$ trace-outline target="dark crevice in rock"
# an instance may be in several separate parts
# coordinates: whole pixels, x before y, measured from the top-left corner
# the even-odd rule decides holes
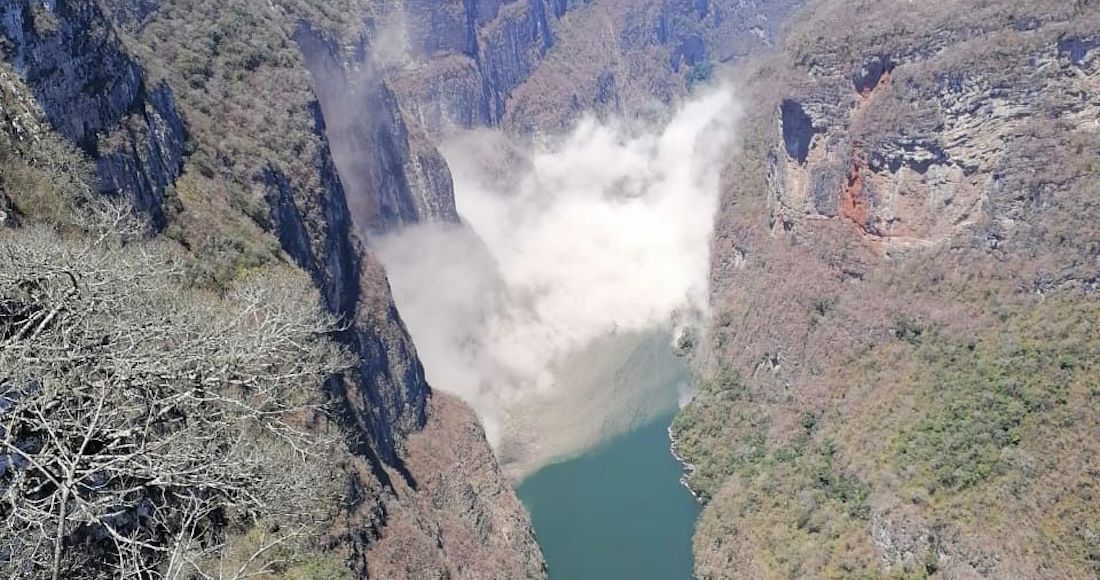
[[[781,128],[784,145],[788,156],[802,165],[806,162],[814,135],[822,131],[815,127],[811,118],[804,109],[800,102],[790,99],[784,99],[780,105]]]
[[[879,86],[884,77],[893,71],[895,64],[890,57],[882,56],[874,56],[864,60],[860,68],[855,71],[852,76],[853,85],[856,91],[861,94],[868,94]]]
[[[1058,51],[1061,56],[1068,59],[1070,63],[1076,66],[1080,66],[1085,62],[1092,51],[1100,47],[1100,37],[1094,38],[1084,38],[1073,37],[1061,39],[1058,43]]]

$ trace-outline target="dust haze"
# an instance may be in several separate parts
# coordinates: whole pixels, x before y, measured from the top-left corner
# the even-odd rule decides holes
[[[674,111],[664,123],[647,126],[583,119],[569,135],[544,145],[516,145],[496,131],[469,132],[449,141],[442,149],[454,175],[456,202],[464,225],[422,224],[374,242],[387,267],[398,307],[409,328],[432,386],[461,396],[479,412],[498,457],[511,476],[519,478],[552,461],[577,454],[634,425],[672,411],[686,386],[686,363],[674,353],[674,338],[706,314],[710,240],[719,194],[719,178],[734,131],[737,108],[730,89],[721,88],[695,98]]]

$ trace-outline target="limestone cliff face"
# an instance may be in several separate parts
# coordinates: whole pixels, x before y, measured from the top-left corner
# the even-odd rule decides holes
[[[486,441],[483,429],[470,409],[450,396],[436,393],[432,398],[427,427],[409,438],[409,471],[420,475],[415,493],[398,484],[399,492],[388,497],[385,508],[390,515],[384,536],[372,545],[367,556],[367,568],[371,577],[440,579],[453,578],[488,579],[545,578],[546,569],[525,511],[505,479]]]
[[[322,115],[331,120],[324,133],[331,144],[341,179],[348,192],[353,216],[360,226],[375,233],[384,233],[403,226],[428,221],[457,221],[450,174],[442,157],[415,123],[407,123],[397,97],[389,87],[382,74],[368,58],[370,49],[364,36],[349,54],[307,25],[301,25],[294,35],[311,73]]]
[[[757,0],[749,2],[672,0],[578,2],[570,0],[431,2],[409,0],[403,3],[411,61],[394,75],[394,89],[407,96],[408,113],[432,135],[454,128],[501,125],[516,133],[561,131],[582,112],[598,110],[632,113],[644,97],[651,107],[654,99],[670,104],[691,69],[739,58],[773,42],[784,19],[802,0]]]
[[[142,67],[123,50],[118,39],[105,24],[103,15],[95,4],[76,1],[36,2],[28,0],[7,0],[0,4],[0,32],[8,43],[1,50],[14,69],[32,89],[52,126],[96,161],[100,191],[106,194],[127,196],[137,210],[150,216],[155,227],[164,226],[162,206],[166,190],[180,173],[186,133],[170,88],[163,84],[149,87],[144,80]]]
[[[1090,525],[1100,505],[1081,485],[1098,471],[1095,446],[1079,438],[1100,429],[1100,417],[1081,406],[1095,384],[1093,364],[1059,366],[1059,357],[1095,359],[1098,345],[1087,319],[1095,316],[1098,242],[1094,189],[1097,184],[1097,10],[1091,4],[939,2],[914,7],[908,2],[841,2],[818,0],[797,16],[777,51],[746,66],[748,114],[741,155],[731,161],[715,235],[712,274],[714,318],[701,394],[676,421],[681,453],[695,466],[688,481],[709,500],[695,537],[696,572],[701,578],[842,577],[1024,578],[1093,576],[1097,571]]]
[[[382,463],[403,470],[399,443],[406,435],[423,427],[430,392],[414,349],[389,295],[384,272],[370,264],[372,258],[358,241],[343,187],[331,158],[322,157],[321,176],[324,187],[315,199],[304,199],[296,193],[286,176],[272,169],[265,171],[263,178],[269,194],[275,231],[284,249],[315,281],[328,308],[335,314],[353,323],[338,337],[360,356],[359,370],[342,381],[332,381],[329,386],[341,401],[345,417],[363,437],[357,451],[371,460],[378,474],[385,478]],[[304,215],[302,207],[318,213],[314,216]],[[324,125],[319,123],[316,131],[323,133]]]
[[[1027,61],[1029,70],[989,70],[990,62],[974,62],[982,47],[909,47],[892,54],[875,54],[859,59],[849,72],[827,65],[828,76],[796,99],[784,99],[777,116],[784,144],[769,157],[770,226],[789,231],[810,220],[838,218],[853,224],[872,247],[886,257],[899,255],[910,249],[934,246],[979,229],[995,246],[1016,221],[1029,221],[1018,200],[1003,199],[1005,174],[1019,171],[1013,154],[1036,124],[1035,115],[1062,121],[1070,131],[1091,131],[1098,113],[1097,105],[1088,98],[1096,74],[1089,37],[1051,30],[1040,40],[1026,39],[1016,56]],[[971,53],[963,58],[952,53],[961,49]],[[1038,34],[1044,28],[1037,23],[1029,32]],[[964,58],[977,66],[967,67]]]
[[[294,36],[305,57],[324,116],[339,121],[329,123],[326,131],[355,218],[361,227],[379,235],[415,223],[434,221],[458,222],[449,170],[430,139],[451,130],[495,125],[501,120],[509,93],[528,78],[553,44],[552,24],[569,6],[564,0],[429,2],[412,0],[384,6],[377,22],[367,22],[351,42],[341,44],[306,24],[299,27]]]

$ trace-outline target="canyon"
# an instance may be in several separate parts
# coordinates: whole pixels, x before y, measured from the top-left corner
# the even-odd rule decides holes
[[[10,229],[62,223],[94,197],[126,203],[143,221],[142,238],[188,255],[185,287],[220,294],[253,274],[293,266],[311,281],[326,312],[342,323],[327,336],[356,361],[320,386],[330,421],[341,435],[331,451],[342,498],[310,555],[336,562],[337,578],[544,578],[551,574],[513,484],[544,465],[580,454],[667,412],[642,385],[681,363],[692,366],[672,429],[690,488],[705,502],[693,535],[694,575],[700,578],[1077,578],[1100,572],[1096,394],[1098,243],[1095,229],[1100,75],[1100,12],[1094,2],[728,0],[0,0],[0,225]],[[714,87],[732,87],[732,103],[710,119],[737,123],[731,132],[690,134],[705,163],[682,151],[649,154],[595,189],[605,197],[646,198],[630,179],[673,185],[712,180],[687,206],[659,205],[668,217],[699,209],[685,224],[699,275],[689,288],[694,308],[669,307],[634,327],[613,316],[552,370],[579,387],[573,398],[502,398],[485,390],[485,376],[452,373],[446,360],[484,324],[483,296],[532,285],[560,289],[557,277],[585,271],[566,225],[518,219],[509,235],[492,235],[498,215],[531,211],[496,193],[518,191],[554,210],[576,177],[599,180],[561,161],[573,150],[597,161],[578,134],[623,147],[604,159],[622,161],[675,125],[677,112],[705,100]],[[481,278],[423,279],[422,267],[444,274],[508,265],[512,244],[539,260]],[[592,299],[595,320],[620,302],[565,285],[564,300]],[[612,224],[638,213],[626,205],[584,208]],[[433,343],[443,312],[461,316],[448,336]],[[259,521],[214,531],[225,537],[256,533]],[[428,245],[398,245],[395,240],[442,230]],[[513,365],[531,352],[484,349]],[[421,310],[417,292],[446,300]],[[556,342],[529,343],[503,332],[508,347]],[[547,245],[524,245],[543,227]]]
[[[682,74],[718,55],[742,54],[776,31],[765,7],[729,8],[686,2],[575,6],[561,1],[395,2],[258,2],[56,1],[9,0],[0,5],[5,67],[5,130],[22,140],[19,114],[34,136],[57,134],[94,163],[94,188],[107,197],[125,200],[148,219],[149,233],[177,242],[198,260],[197,284],[220,286],[242,271],[289,259],[311,277],[327,310],[348,324],[333,337],[359,358],[356,368],[325,384],[346,433],[347,504],[330,540],[357,573],[372,576],[540,577],[546,573],[525,514],[497,468],[482,430],[466,407],[429,388],[414,347],[391,297],[386,277],[369,239],[419,223],[456,223],[452,178],[433,142],[456,129],[498,125],[523,136],[562,129],[587,110],[626,112],[650,104],[650,81],[663,85],[656,97],[667,106],[683,91]],[[621,30],[612,53],[586,43],[581,30],[595,26]],[[5,215],[37,220],[27,198],[5,183]],[[553,55],[583,50],[594,62],[579,70]],[[542,91],[533,87],[556,83],[559,74],[571,77],[571,93]],[[529,98],[553,99],[538,106],[546,121],[524,113]],[[455,483],[444,475],[463,464],[468,474]],[[731,32],[708,49],[720,28]],[[21,112],[8,104],[30,102]]]

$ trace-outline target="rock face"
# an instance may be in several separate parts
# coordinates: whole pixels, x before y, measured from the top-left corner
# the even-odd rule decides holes
[[[340,120],[329,124],[326,133],[356,222],[373,233],[382,234],[410,224],[432,221],[458,222],[449,169],[429,138],[452,130],[495,125],[501,121],[510,92],[526,80],[553,44],[552,24],[569,8],[565,0],[529,0],[505,3],[488,0],[465,2],[406,2],[386,13],[381,20],[343,46],[308,25],[299,26],[294,36],[305,58],[325,118]]]
[[[840,75],[828,78],[804,104],[785,98],[778,109],[785,154],[773,156],[769,189],[774,195],[771,220],[775,227],[808,218],[841,216],[857,226],[883,253],[896,252],[937,243],[976,223],[986,202],[992,176],[1003,170],[1004,155],[1033,110],[1064,116],[1076,127],[1086,126],[1094,116],[1096,105],[1078,99],[1088,83],[1087,56],[1094,47],[1088,41],[1073,37],[1042,46],[1034,46],[1026,58],[1043,72],[1031,72],[1009,85],[987,73],[965,71],[949,64],[932,82],[920,77],[939,60],[948,60],[949,56],[874,55],[853,66],[851,91],[845,91]],[[845,127],[844,131],[818,129]]]
[[[656,96],[667,103],[683,91],[684,77],[714,60],[735,58],[773,40],[782,17],[800,4],[799,0],[743,3],[666,1],[632,2],[613,0],[579,5],[568,0],[528,0],[509,2],[494,0],[431,2],[412,0],[383,8],[361,33],[341,43],[308,25],[299,26],[293,35],[305,58],[324,116],[330,120],[326,131],[354,219],[363,228],[379,234],[424,221],[457,221],[449,171],[431,141],[459,129],[500,126],[517,135],[561,131],[587,110],[632,114],[653,104],[652,86],[660,87]],[[578,88],[593,86],[589,94],[578,93]]]
[[[403,471],[399,450],[400,439],[424,426],[430,392],[414,349],[389,296],[384,272],[371,264],[372,258],[358,242],[342,185],[330,158],[321,167],[322,182],[325,186],[318,198],[310,201],[323,218],[315,223],[308,220],[295,200],[294,190],[286,176],[271,168],[265,172],[264,181],[269,190],[275,231],[284,249],[315,281],[329,310],[343,319],[354,322],[338,338],[360,356],[359,370],[343,381],[331,381],[330,388],[341,401],[346,420],[357,427],[357,434],[363,436],[357,450],[371,460],[377,474],[384,478],[383,463]],[[324,125],[318,125],[317,132],[323,135]]]
[[[604,0],[573,9],[560,19],[553,51],[524,84],[515,88],[507,101],[501,125],[515,133],[554,134],[570,128],[581,115],[593,113],[597,115],[651,116],[672,105],[687,92],[710,79],[715,64],[739,59],[774,42],[783,18],[803,3],[799,0],[773,0],[744,2],[676,0],[637,2],[626,0]]]
[[[712,269],[714,319],[700,394],[676,422],[680,453],[696,467],[688,482],[708,500],[695,537],[696,573],[701,578],[821,578],[866,577],[1000,578],[1091,577],[1097,574],[1093,523],[1100,506],[1088,480],[1100,472],[1092,434],[1100,433],[1100,415],[1083,404],[1096,384],[1094,363],[1099,346],[1093,326],[1100,270],[1095,189],[1100,182],[1097,94],[1100,89],[1096,36],[1100,13],[1094,5],[1057,3],[847,2],[825,0],[807,6],[776,51],[745,66],[747,115],[741,156],[730,164],[716,232]]]
[[[688,83],[703,80],[713,63],[737,59],[774,42],[784,17],[802,4],[802,0],[756,0],[747,2],[680,0],[601,0],[593,3],[570,0],[483,0],[434,2],[404,1],[400,20],[408,49],[401,64],[389,67],[386,76],[409,118],[432,136],[470,127],[501,126],[515,134],[555,133],[568,128],[580,114],[593,111],[635,114],[652,107],[655,99],[669,105],[683,90],[685,77],[697,76]],[[382,27],[375,35],[391,40]]]
[[[388,533],[370,548],[367,558],[369,576],[377,578],[441,578],[501,579],[546,577],[546,569],[524,510],[505,480],[486,442],[484,433],[475,416],[466,406],[446,395],[437,394],[432,398],[429,422],[424,430],[409,438],[409,471],[425,475],[417,481],[417,494],[404,490],[389,499],[386,509],[392,515],[387,524]]]
[[[154,227],[164,227],[162,205],[166,190],[180,174],[186,134],[170,88],[162,84],[150,88],[144,81],[142,67],[124,51],[95,4],[77,1],[35,2],[28,0],[7,0],[0,4],[0,32],[8,41],[3,54],[34,93],[52,126],[96,161],[99,178],[99,189],[106,194],[127,196],[137,210],[151,217]]]
[[[324,133],[331,144],[341,179],[348,192],[353,215],[360,226],[376,233],[384,233],[403,226],[428,221],[457,221],[450,174],[442,157],[416,124],[408,124],[394,94],[379,71],[369,62],[344,62],[344,55],[338,47],[307,26],[301,26],[294,35],[311,73],[323,116],[334,121]],[[370,49],[360,44],[353,54],[366,55]]]
[[[410,113],[429,131],[436,132],[450,128],[467,128],[497,124],[502,120],[509,94],[529,77],[554,43],[554,27],[572,3],[568,0],[524,0],[509,2],[485,0],[437,2],[416,0],[405,3],[404,16],[407,28],[411,60],[420,64],[402,72],[395,82],[403,94],[409,95]]]

